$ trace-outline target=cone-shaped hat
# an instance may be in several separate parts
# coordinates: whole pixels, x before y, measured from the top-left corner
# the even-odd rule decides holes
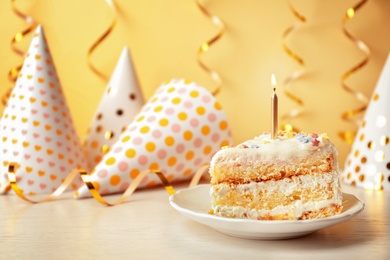
[[[0,188],[3,193],[8,185],[7,170],[10,162],[17,162],[17,182],[24,194],[49,193],[58,187],[70,171],[78,167],[85,167],[85,160],[81,145],[74,128],[71,117],[53,62],[42,28],[38,26],[34,34],[22,68],[0,122],[0,137],[1,147],[0,156],[1,184]],[[72,186],[76,190],[81,182],[77,180]]]
[[[380,190],[381,189],[390,190],[390,101],[390,56],[389,56],[382,71],[366,112],[363,123],[358,132],[349,155],[346,162],[343,174],[343,178],[346,183],[358,186],[364,188]]]
[[[111,151],[103,157],[102,161],[96,166],[91,178],[101,194],[106,194],[120,192],[126,189],[132,181],[141,171],[149,169],[154,170],[160,170],[171,182],[189,179],[202,164],[209,163],[212,156],[223,146],[232,144],[231,131],[225,114],[220,105],[215,98],[209,91],[193,82],[182,80],[171,80],[161,86],[144,106],[133,122],[130,123],[126,130],[112,147]],[[146,187],[155,185],[159,183],[157,176],[151,175],[146,177],[139,187]],[[79,197],[89,196],[88,187],[81,187],[78,192]]]
[[[100,161],[102,157],[117,140],[128,124],[133,120],[135,116],[140,110],[144,103],[144,99],[138,81],[130,55],[129,49],[125,47],[122,52],[117,64],[95,114],[92,120],[91,124],[84,142],[84,148],[86,152],[86,156],[88,161],[88,168],[92,169]]]

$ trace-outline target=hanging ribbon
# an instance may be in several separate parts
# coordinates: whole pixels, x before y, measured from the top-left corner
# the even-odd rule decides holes
[[[289,88],[293,81],[295,81],[303,75],[304,70],[300,69],[295,71],[285,79],[283,83],[284,87],[284,91],[285,95],[299,106],[299,108],[292,109],[290,112],[281,116],[282,125],[281,128],[287,131],[291,131],[300,132],[300,130],[295,128],[291,123],[292,119],[297,117],[303,112],[303,108],[304,104],[303,100],[296,95],[292,93],[292,92]],[[286,41],[289,35],[294,31],[300,28],[306,22],[306,18],[302,15],[292,6],[291,1],[288,1],[289,7],[294,16],[299,20],[291,26],[287,28],[283,34],[283,48],[291,58],[298,62],[301,67],[305,67],[304,60],[300,56],[288,47]]]
[[[175,193],[174,189],[167,179],[160,171],[150,170],[145,170],[140,173],[133,181],[128,187],[118,200],[112,203],[106,201],[99,193],[91,181],[91,177],[86,171],[82,169],[74,170],[68,175],[60,186],[52,193],[46,197],[40,200],[33,200],[28,198],[24,195],[22,190],[18,187],[16,179],[16,171],[17,165],[15,162],[11,162],[8,168],[8,179],[13,190],[20,198],[31,203],[38,203],[50,201],[56,198],[62,194],[77,176],[81,176],[84,183],[88,188],[91,194],[96,201],[107,206],[114,206],[122,203],[132,195],[139,185],[144,178],[150,173],[155,174],[158,176],[170,196]]]
[[[341,114],[341,118],[346,121],[354,123],[359,126],[360,120],[353,118],[358,114],[364,112],[368,106],[369,100],[363,93],[353,89],[344,82],[351,76],[351,75],[364,67],[368,63],[371,53],[367,45],[359,39],[355,38],[352,34],[348,32],[346,28],[346,24],[349,20],[353,18],[356,12],[365,4],[366,4],[367,0],[362,0],[352,7],[348,8],[342,21],[342,30],[344,34],[351,42],[355,44],[357,48],[363,52],[365,57],[357,64],[344,73],[341,78],[341,84],[343,89],[355,97],[359,101],[364,104],[357,108],[350,109],[346,111]],[[339,135],[347,144],[352,144],[354,140],[356,135],[356,131],[340,131]]]
[[[211,45],[212,45],[221,38],[224,33],[225,29],[225,25],[224,24],[220,18],[210,13],[199,0],[195,0],[195,1],[197,5],[204,15],[208,17],[212,22],[215,25],[219,28],[219,30],[217,34],[207,41],[202,43],[202,44],[198,50],[197,55],[197,61],[200,66],[205,72],[209,74],[212,79],[213,79],[217,86],[216,87],[211,93],[215,96],[219,93],[222,87],[223,82],[219,74],[215,71],[211,69],[205,64],[202,62],[201,57],[205,52],[207,52]]]
[[[104,32],[92,45],[89,49],[87,53],[87,63],[90,69],[98,76],[104,81],[108,81],[108,76],[106,75],[94,66],[91,60],[91,57],[95,50],[109,35],[113,30],[116,24],[117,18],[117,9],[114,0],[105,0],[111,9],[113,13],[114,17],[110,25]]]
[[[25,56],[25,52],[17,47],[17,43],[21,42],[25,37],[25,36],[34,31],[37,25],[33,18],[32,17],[25,14],[18,9],[15,4],[16,0],[11,0],[11,7],[14,14],[25,21],[29,26],[25,29],[21,31],[16,33],[11,40],[10,44],[12,51],[21,56]],[[15,83],[17,79],[19,73],[22,67],[22,63],[10,69],[8,73],[8,79],[13,83]],[[1,101],[4,106],[6,105],[9,98],[11,94],[13,87],[11,87],[7,89],[6,93],[2,95]]]

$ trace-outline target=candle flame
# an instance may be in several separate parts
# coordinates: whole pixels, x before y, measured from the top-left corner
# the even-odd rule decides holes
[[[271,80],[272,86],[276,86],[276,80],[274,74],[272,74]]]

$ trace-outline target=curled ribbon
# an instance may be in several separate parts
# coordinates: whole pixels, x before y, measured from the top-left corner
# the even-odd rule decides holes
[[[23,190],[20,189],[17,184],[16,179],[16,172],[17,164],[13,162],[9,164],[8,169],[8,180],[11,186],[11,189],[22,199],[31,203],[38,203],[50,201],[62,194],[71,183],[75,177],[79,174],[79,170],[74,170],[67,176],[59,187],[52,193],[48,196],[40,200],[32,200],[28,198],[23,194]]]
[[[1,99],[1,104],[2,102],[3,106],[7,106],[6,105],[11,95],[13,88],[14,87],[9,87],[11,88],[8,88],[6,92],[3,95]]]
[[[137,188],[141,182],[148,174],[153,173],[157,175],[161,181],[169,195],[176,193],[173,187],[169,182],[161,171],[155,170],[145,170],[140,173],[133,181],[128,187],[122,195],[115,202],[111,203],[107,201],[100,195],[98,191],[95,187],[91,180],[91,176],[83,169],[76,169],[69,173],[60,186],[52,193],[46,197],[40,200],[33,200],[25,196],[17,184],[16,171],[17,163],[11,162],[8,168],[8,179],[10,184],[10,188],[22,199],[33,204],[50,201],[61,195],[67,188],[77,176],[81,176],[82,180],[87,187],[90,193],[95,200],[104,205],[109,206],[113,206],[121,204],[131,196]],[[192,187],[197,185],[204,174],[208,172],[209,164],[203,164],[197,171],[194,175],[188,187]]]
[[[40,200],[32,200],[28,198],[24,195],[22,190],[18,186],[16,180],[16,171],[17,165],[15,162],[11,162],[8,168],[8,177],[11,187],[18,196],[22,199],[31,203],[37,203],[50,201],[61,195],[72,182],[76,176],[80,175],[85,185],[87,185],[88,189],[95,200],[104,205],[109,206],[114,206],[123,203],[126,199],[132,195],[143,179],[147,175],[150,173],[156,174],[158,176],[170,196],[175,193],[174,189],[167,179],[160,171],[152,170],[145,170],[140,173],[133,181],[128,187],[118,200],[112,203],[105,200],[99,193],[91,181],[90,175],[83,169],[76,169],[69,173],[61,185],[52,193],[46,197]]]
[[[217,34],[207,41],[202,43],[202,44],[199,48],[197,54],[197,61],[201,68],[209,74],[212,79],[213,79],[217,86],[216,87],[211,93],[215,96],[219,93],[222,87],[222,80],[219,74],[215,71],[211,69],[206,65],[202,62],[201,57],[203,53],[207,52],[211,45],[212,45],[221,38],[224,33],[225,29],[225,25],[224,24],[220,18],[210,13],[199,0],[195,0],[195,1],[197,5],[204,15],[208,17],[213,23],[215,25],[220,28]]]
[[[23,40],[25,37],[27,35],[33,31],[37,25],[31,16],[29,16],[25,14],[18,9],[15,4],[16,0],[11,0],[11,6],[12,10],[17,16],[26,21],[29,25],[27,28],[21,31],[16,33],[11,40],[10,45],[12,50],[16,53],[21,56],[25,56],[25,52],[20,49],[16,47],[16,44]],[[15,83],[17,79],[19,73],[22,67],[22,64],[21,64],[14,67],[9,70],[8,75],[8,79],[13,83]],[[13,88],[11,87],[7,89],[6,93],[2,95],[1,101],[4,106],[6,105],[9,98],[11,94]]]
[[[208,173],[208,171],[205,171],[209,169],[209,164],[204,164],[199,168],[192,178],[191,183],[190,181],[189,187],[192,187],[197,185],[200,181],[200,180],[205,173]]]
[[[290,121],[292,119],[298,116],[303,112],[303,108],[304,104],[303,100],[291,92],[288,87],[294,81],[301,77],[303,73],[303,69],[295,71],[286,78],[283,83],[284,87],[284,91],[285,95],[298,105],[299,107],[292,110],[288,113],[281,116],[282,122],[282,129],[292,131],[300,132],[298,129],[294,128]],[[299,20],[291,26],[287,28],[283,34],[283,47],[289,56],[297,62],[304,68],[304,61],[301,57],[288,47],[286,41],[289,35],[294,31],[301,27],[303,23],[306,23],[306,18],[297,11],[293,6],[289,0],[289,7],[294,16]]]
[[[91,57],[95,50],[108,36],[113,30],[116,24],[117,18],[116,19],[117,9],[114,0],[105,0],[108,5],[109,5],[111,9],[114,14],[114,17],[110,25],[104,32],[92,45],[89,49],[87,53],[87,62],[90,69],[98,76],[105,81],[109,80],[107,75],[106,75],[94,66],[91,60]]]
[[[353,89],[346,84],[345,82],[351,75],[359,70],[367,64],[369,60],[371,53],[367,45],[362,41],[356,38],[350,33],[346,30],[346,24],[349,20],[353,18],[356,12],[365,4],[366,4],[367,0],[362,0],[356,4],[352,7],[348,8],[343,19],[342,24],[342,28],[343,32],[348,39],[356,45],[365,55],[364,59],[344,73],[341,78],[341,82],[343,89],[352,95],[354,95],[357,100],[364,104],[361,107],[350,109],[346,111],[341,114],[341,118],[346,121],[353,122],[358,125],[360,120],[353,118],[358,114],[365,111],[368,105],[369,100],[363,93]],[[356,131],[340,131],[339,135],[347,144],[352,144],[356,135]]]

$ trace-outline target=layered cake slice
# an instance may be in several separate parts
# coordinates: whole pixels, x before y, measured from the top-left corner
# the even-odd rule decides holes
[[[262,220],[284,220],[322,218],[340,213],[342,209],[342,195],[340,187],[336,148],[329,140],[326,134],[313,134],[285,132],[280,132],[276,139],[271,139],[270,134],[263,134],[251,140],[245,142],[235,147],[225,147],[215,154],[210,165],[212,209],[210,213],[220,216],[235,218],[244,218]]]

